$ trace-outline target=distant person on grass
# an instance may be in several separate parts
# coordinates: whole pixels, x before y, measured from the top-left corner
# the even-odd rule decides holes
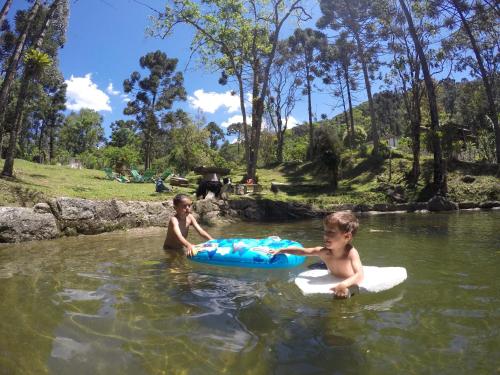
[[[212,238],[208,233],[201,228],[194,217],[191,213],[192,200],[187,195],[183,194],[178,194],[173,198],[173,203],[176,214],[170,218],[166,238],[164,244],[164,250],[180,250],[184,248],[185,255],[191,256],[196,255],[192,244],[187,240],[189,228],[192,225],[200,235],[210,241]]]
[[[285,253],[306,256],[317,256],[323,261],[332,275],[344,280],[332,289],[336,297],[343,298],[349,297],[349,288],[359,284],[363,279],[363,270],[361,261],[358,252],[351,243],[359,225],[358,220],[354,214],[348,211],[341,211],[326,216],[324,220],[324,245],[311,248],[290,247],[270,252],[274,254],[281,253]]]

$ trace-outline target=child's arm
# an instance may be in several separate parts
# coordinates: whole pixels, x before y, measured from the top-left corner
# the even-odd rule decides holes
[[[208,240],[212,240],[213,238],[204,230],[201,227],[196,220],[193,215],[189,215],[191,216],[191,222],[193,226],[197,231],[200,235]]]
[[[283,253],[304,256],[318,256],[323,247],[304,248],[300,247],[286,247],[288,248],[284,248],[276,250],[270,250],[270,253],[274,255],[275,254]]]
[[[348,278],[344,280],[332,289],[337,297],[344,298],[348,297],[348,288],[354,285],[358,285],[363,280],[364,274],[362,264],[360,259],[359,254],[356,249],[352,248],[350,251],[349,257],[354,274]]]
[[[172,228],[174,232],[174,233],[180,242],[185,246],[187,251],[186,252],[187,255],[190,256],[194,255],[193,249],[193,245],[184,237],[180,229],[178,220],[174,215],[170,220],[172,224]]]

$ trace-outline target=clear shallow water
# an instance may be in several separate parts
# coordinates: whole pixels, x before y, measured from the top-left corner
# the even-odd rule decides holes
[[[165,255],[161,248],[166,232],[152,229],[20,244],[0,245],[0,374],[34,373],[71,374],[376,374],[408,373],[417,374],[500,373],[500,283],[497,276],[500,263],[500,211],[445,214],[386,215],[361,218],[361,230],[354,241],[365,265],[405,266],[410,277],[402,285],[382,293],[356,296],[349,300],[335,301],[323,296],[304,297],[291,281],[305,266],[286,270],[266,270],[213,267],[194,263],[180,257]],[[275,235],[300,241],[306,245],[321,245],[321,221],[288,223],[249,223],[208,229],[216,237],[257,237]]]

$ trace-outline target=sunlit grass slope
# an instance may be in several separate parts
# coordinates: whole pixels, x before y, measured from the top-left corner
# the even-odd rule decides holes
[[[387,202],[387,198],[380,186],[384,184],[400,184],[404,179],[404,173],[411,168],[411,159],[407,156],[400,156],[391,160],[385,160],[381,163],[372,159],[351,155],[341,173],[338,189],[334,190],[329,183],[328,176],[313,163],[286,163],[267,168],[257,169],[258,181],[263,188],[261,193],[248,195],[252,198],[258,199],[263,198],[286,201],[293,201],[313,204],[318,207],[327,207],[332,204],[352,203],[356,204],[363,203],[370,204]],[[178,193],[194,194],[199,176],[193,173],[186,175],[190,183],[188,187],[175,187],[172,193],[156,193],[154,183],[122,183],[108,179],[102,170],[72,169],[67,166],[43,165],[18,159],[15,163],[15,178],[0,178],[0,206],[30,206],[51,197],[74,197],[99,200],[112,199],[146,201],[166,201]],[[500,199],[500,186],[498,178],[492,173],[486,173],[476,165],[455,167],[448,175],[448,181],[450,198],[456,201],[480,201]],[[418,189],[408,195],[411,200],[417,197],[421,188],[431,179],[433,173],[425,172],[431,161],[423,157],[422,164],[422,181]],[[245,169],[241,167],[231,171],[232,183],[239,183],[245,174]],[[465,174],[474,175],[475,183],[465,183],[461,180]],[[279,184],[279,190],[273,193],[270,189],[272,182]],[[232,195],[231,198],[237,199],[241,196]],[[0,160],[0,169],[4,161]]]

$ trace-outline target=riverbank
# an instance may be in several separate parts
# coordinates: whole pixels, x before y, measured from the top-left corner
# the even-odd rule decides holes
[[[254,198],[310,205],[327,210],[333,205],[346,204],[366,204],[370,205],[391,203],[426,202],[432,197],[432,189],[429,189],[429,180],[433,177],[429,167],[431,160],[423,158],[421,166],[422,173],[419,182],[414,189],[405,185],[405,175],[411,168],[411,159],[404,155],[390,160],[378,160],[353,154],[346,160],[337,189],[328,184],[328,177],[311,162],[290,162],[257,169],[261,189],[258,193],[245,196],[230,195],[231,200]],[[0,206],[15,207],[32,207],[36,204],[60,197],[80,198],[99,201],[106,200],[162,202],[172,199],[176,193],[194,194],[199,176],[192,172],[186,175],[190,185],[183,187],[175,187],[171,193],[156,193],[154,183],[123,183],[107,179],[103,170],[83,169],[73,169],[67,166],[39,164],[17,159],[15,160],[15,178],[0,178]],[[448,165],[448,198],[456,202],[480,202],[500,200],[499,170],[497,166],[474,163],[456,162]],[[230,176],[234,184],[241,180],[245,172],[244,167],[231,170]],[[0,158],[0,167],[4,163]]]
[[[89,235],[141,227],[166,227],[171,216],[175,214],[171,200],[158,202],[108,200],[98,201],[75,198],[61,197],[37,204],[33,207],[0,207],[0,243],[11,243],[27,241],[52,239],[64,236]],[[319,218],[330,212],[342,210],[351,210],[361,215],[370,215],[392,213],[396,214],[412,212],[427,212],[472,209],[500,209],[500,201],[468,202],[455,203],[440,197],[435,197],[426,202],[384,204],[350,204],[332,205],[321,209],[309,204],[249,198],[234,200],[206,200],[194,201],[193,212],[204,225],[217,225],[242,220],[251,221],[279,221],[312,218]]]

